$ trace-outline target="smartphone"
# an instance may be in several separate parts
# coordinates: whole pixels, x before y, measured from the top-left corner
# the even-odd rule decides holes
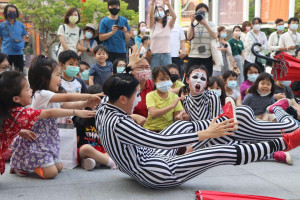
[[[227,48],[228,46],[228,44],[226,44],[225,43],[224,48]]]
[[[123,30],[124,26],[117,26],[118,30]]]

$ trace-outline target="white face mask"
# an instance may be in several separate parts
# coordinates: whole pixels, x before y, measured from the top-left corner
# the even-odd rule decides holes
[[[259,24],[255,24],[253,27],[254,30],[259,31],[260,31],[261,27],[261,25]]]
[[[133,35],[136,36],[137,35],[137,31],[135,31],[137,30],[133,31]]]
[[[141,100],[140,91],[140,89],[136,94],[135,98],[133,102],[132,108],[132,112],[130,113],[133,113],[134,109],[138,104]]]
[[[204,90],[207,82],[207,77],[205,73],[196,71],[197,72],[192,73],[190,76],[190,83],[193,90],[196,95],[197,95],[201,94]]]
[[[140,27],[140,32],[145,33],[147,29],[146,27]]]
[[[271,92],[266,93],[264,94],[262,93],[258,90],[257,89],[258,94],[263,97],[268,96]]]

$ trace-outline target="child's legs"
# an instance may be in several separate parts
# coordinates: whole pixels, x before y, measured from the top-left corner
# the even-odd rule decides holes
[[[102,153],[97,150],[92,146],[87,144],[80,146],[79,155],[79,160],[88,158],[92,158],[93,159],[98,163],[106,165],[108,164],[109,157],[107,153],[106,154]]]
[[[58,173],[58,168],[55,163],[54,165],[53,163],[53,165],[46,167],[42,167],[42,166],[35,169],[34,172],[40,176],[41,177],[45,179],[50,179],[56,177],[59,172]]]
[[[61,163],[57,163],[55,164],[58,171],[59,174],[61,172],[63,168],[63,164]]]

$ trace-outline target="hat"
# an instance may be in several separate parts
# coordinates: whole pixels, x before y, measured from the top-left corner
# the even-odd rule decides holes
[[[94,33],[93,38],[97,37],[98,33],[97,28],[98,30],[97,26],[91,23],[89,23],[85,25],[82,29],[83,31],[87,31],[85,30],[89,28],[94,30]]]

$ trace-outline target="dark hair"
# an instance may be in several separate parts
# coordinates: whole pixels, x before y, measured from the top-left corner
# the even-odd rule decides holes
[[[66,13],[64,17],[64,22],[65,24],[69,24],[70,23],[69,18],[75,11],[78,13],[78,22],[77,20],[76,24],[80,23],[80,18],[81,20],[80,15],[80,14],[77,8],[72,7],[72,8],[69,9]]]
[[[1,63],[6,59],[8,59],[8,55],[1,53],[0,54],[0,63]]]
[[[181,94],[184,93],[190,93],[190,89],[188,85],[184,85],[186,86],[183,86],[179,89],[178,96],[181,97]]]
[[[33,95],[36,91],[41,90],[49,90],[49,86],[52,74],[55,69],[60,66],[58,64],[54,59],[43,56],[45,55],[40,55],[38,56],[37,56],[33,59],[29,68],[28,74],[28,78],[30,85],[30,86],[33,90]]]
[[[244,21],[242,24],[242,32],[245,32],[246,31],[246,27],[249,26],[251,27],[251,23],[248,21]]]
[[[241,32],[243,32],[241,27],[239,26],[234,26],[234,29],[233,27],[232,32],[236,31],[234,30],[238,28],[238,30],[239,28]]]
[[[192,71],[194,71],[196,69],[200,69],[205,71],[207,78],[207,82],[209,82],[209,74],[207,69],[204,65],[200,64],[202,65],[194,65],[190,67],[186,75],[186,79],[189,79],[190,74],[191,76]]]
[[[140,23],[139,21],[138,28],[138,36],[140,33],[140,28],[141,24],[146,24],[147,25],[145,21],[141,21]]]
[[[21,92],[23,87],[22,82],[24,80],[26,80],[23,74],[17,71],[9,71],[2,73],[0,76],[0,95],[1,93],[0,100],[0,134],[4,134],[6,136],[5,132],[4,127],[5,122],[9,119],[14,120],[12,116],[11,109],[14,107],[19,106],[23,106],[14,102],[13,99],[14,96],[19,96]]]
[[[263,80],[268,80],[270,81],[272,85],[271,89],[271,93],[267,96],[271,97],[273,96],[275,91],[275,87],[274,80],[271,74],[264,72],[260,74],[254,83],[249,89],[248,92],[254,94],[259,95],[257,91],[258,89],[259,82]]]
[[[291,24],[292,21],[295,21],[299,23],[299,19],[296,17],[292,17],[288,20],[288,24]]]
[[[257,17],[256,17],[252,19],[252,23],[253,25],[256,20],[261,24],[262,22],[261,18]]]
[[[107,54],[108,54],[108,50],[104,45],[100,44],[101,45],[96,46],[93,51],[94,54],[96,55],[99,50],[101,50],[105,52]]]
[[[226,95],[225,85],[222,79],[216,76],[211,76],[208,83],[207,87],[212,87],[216,82],[217,84],[221,89],[221,97],[220,95],[221,105],[223,106],[225,105],[225,101]]]
[[[166,26],[167,22],[167,16],[165,10],[162,6],[156,6],[154,12],[154,13],[159,9],[157,8],[162,8],[165,14],[165,15],[162,20],[164,20],[162,22],[163,28]],[[159,20],[157,19],[159,18],[155,17],[155,22]]]
[[[3,14],[6,20],[7,18],[8,20],[8,15],[7,17],[8,12],[8,8],[11,8],[9,7],[17,9],[16,10],[16,18],[19,18],[19,13],[18,9],[15,5],[9,4],[10,5],[6,5],[4,9]]]
[[[168,65],[167,66],[168,69],[174,68],[177,69],[180,74],[179,66],[178,68],[177,64],[173,63]]]
[[[88,66],[89,69],[90,67],[90,66],[87,62],[83,61],[81,61],[80,60],[79,65],[84,65]]]
[[[139,84],[139,82],[133,75],[129,74],[122,73],[120,74],[115,74],[109,77],[104,84],[103,88],[104,94],[108,96],[109,98],[109,102],[114,103],[118,100],[120,96],[125,96],[128,98],[130,98],[134,93],[136,89],[136,88]]]
[[[125,59],[121,58],[118,58],[114,60],[113,65],[113,74],[117,74],[117,68],[119,61],[124,61],[126,65],[125,68],[127,67],[127,64]]]
[[[284,21],[283,19],[279,19],[279,18],[275,20],[275,24],[277,24],[281,22],[285,22]]]
[[[96,84],[89,86],[87,89],[87,93],[90,94],[95,94],[103,92],[103,88],[102,87],[100,84]]]
[[[72,58],[75,60],[78,60],[79,62],[79,57],[77,53],[72,50],[67,50],[63,51],[59,54],[58,59],[59,63],[65,64],[66,62]]]
[[[228,70],[224,72],[222,78],[223,76],[223,79],[224,81],[231,76],[234,77],[238,77],[238,74],[236,72],[229,70]]]
[[[260,67],[255,63],[248,63],[244,69],[244,77],[246,81],[248,78],[247,76],[248,72],[252,66],[253,67],[255,68],[259,71],[257,72],[260,73]]]
[[[64,94],[68,92],[60,85],[58,89],[57,93],[64,93]]]
[[[197,9],[198,11],[200,8],[204,8],[208,11],[206,12],[209,12],[209,9],[207,5],[203,3],[201,3],[197,5],[195,10],[197,13]]]
[[[143,45],[145,40],[149,40],[151,38],[149,36],[144,36],[141,40],[141,42]]]
[[[169,75],[167,76],[171,77],[171,75],[168,69],[168,67],[164,66],[158,66],[154,68],[153,67],[152,74],[152,78],[155,82],[157,78],[160,72],[161,72],[165,75]]]
[[[295,54],[296,58],[299,52],[300,52],[300,48],[299,48],[297,49],[296,49]]]
[[[107,6],[108,4],[108,6],[115,5],[119,5],[120,7],[120,1],[118,0],[108,0]]]

